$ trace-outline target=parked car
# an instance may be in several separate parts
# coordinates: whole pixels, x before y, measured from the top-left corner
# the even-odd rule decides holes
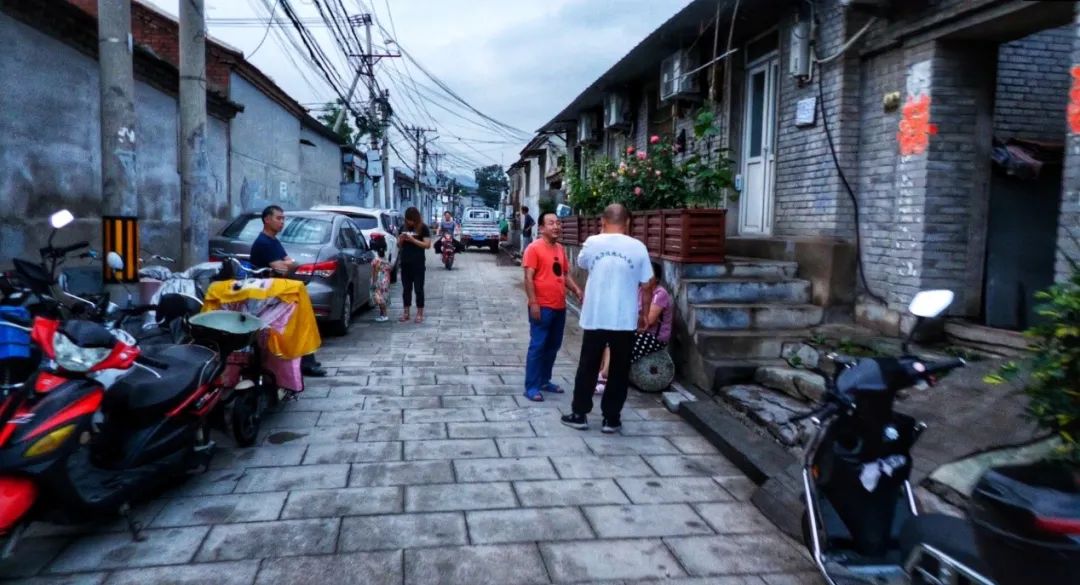
[[[383,235],[387,243],[386,259],[393,264],[397,256],[397,237],[404,222],[398,210],[393,210],[336,205],[317,205],[311,210],[332,212],[345,215],[353,219],[369,242],[373,234],[378,233]],[[396,267],[391,274],[391,282],[396,282],[397,272]]]
[[[306,280],[308,292],[318,321],[327,323],[332,333],[339,335],[347,333],[356,309],[370,305],[371,266],[374,256],[360,227],[350,217],[327,211],[296,211],[286,213],[284,228],[278,236],[290,257],[299,263],[292,277]],[[260,213],[243,213],[225,227],[220,234],[210,240],[211,255],[216,249],[247,258],[252,243],[263,228]]]
[[[493,252],[498,252],[500,239],[498,223],[496,219],[497,214],[496,210],[486,207],[470,207],[465,209],[464,215],[461,224],[461,241],[467,247],[487,247]]]

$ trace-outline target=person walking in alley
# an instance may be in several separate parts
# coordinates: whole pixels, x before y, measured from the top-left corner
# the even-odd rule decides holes
[[[407,322],[410,318],[410,310],[412,303],[412,295],[415,289],[417,310],[415,323],[422,323],[424,318],[424,289],[426,269],[425,251],[432,246],[430,229],[423,223],[420,211],[415,207],[409,207],[404,214],[405,226],[398,238],[401,278],[404,308],[402,317],[398,321]]]
[[[566,317],[566,303],[565,294],[569,291],[580,299],[584,296],[580,288],[569,274],[569,267],[563,247],[558,242],[561,228],[559,219],[553,211],[540,214],[539,228],[541,239],[528,246],[523,255],[524,281],[528,302],[528,316],[530,327],[530,342],[526,359],[525,396],[532,401],[543,401],[542,392],[563,393],[563,389],[551,381],[553,366],[562,343]]]
[[[249,255],[249,260],[255,268],[271,268],[276,272],[282,275],[286,275],[297,267],[297,262],[289,257],[277,236],[284,228],[285,218],[284,211],[280,206],[270,205],[263,210],[262,215],[263,229],[252,244]],[[326,370],[321,367],[314,354],[309,354],[302,357],[301,362],[301,371],[304,376],[317,377],[322,377],[326,375]]]
[[[522,225],[521,240],[522,255],[532,242],[533,238],[532,232],[535,222],[533,218],[529,213],[529,208],[526,206],[522,206],[521,210]]]
[[[579,323],[584,331],[575,383],[571,414],[560,417],[564,425],[580,430],[588,429],[587,416],[593,409],[593,395],[605,347],[610,349],[609,379],[600,404],[603,416],[602,433],[616,433],[621,427],[621,411],[625,402],[629,380],[629,368],[639,314],[638,305],[639,287],[653,279],[653,268],[645,245],[629,235],[630,212],[620,204],[611,204],[605,210],[602,217],[602,233],[588,238],[584,243],[578,258],[578,265],[589,272]]]
[[[388,309],[390,298],[390,281],[392,265],[385,257],[387,249],[387,242],[381,233],[372,234],[370,247],[377,255],[372,264],[372,276],[370,288],[372,301],[381,313],[375,318],[376,322],[388,322]]]

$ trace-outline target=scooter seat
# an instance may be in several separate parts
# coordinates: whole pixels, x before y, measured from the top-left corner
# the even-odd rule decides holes
[[[151,368],[153,372],[139,367],[117,382],[106,394],[102,407],[106,413],[135,418],[151,415],[159,415],[174,408],[183,402],[197,386],[208,381],[214,374],[217,366],[216,353],[209,349],[194,345],[163,345],[146,347],[143,351],[149,356],[169,364],[168,369]]]
[[[900,543],[903,562],[907,562],[915,549],[921,544],[930,546],[981,575],[989,575],[988,568],[979,556],[973,529],[970,523],[963,519],[942,514],[926,514],[911,518],[904,526],[900,536]]]

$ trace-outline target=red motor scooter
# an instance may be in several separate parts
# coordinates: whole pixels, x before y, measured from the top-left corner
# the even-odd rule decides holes
[[[124,515],[135,538],[140,540],[139,527],[128,514],[130,503],[192,471],[206,469],[215,446],[208,433],[208,416],[221,399],[222,390],[212,383],[224,366],[216,351],[195,345],[155,346],[152,357],[142,353],[129,333],[91,321],[36,317],[32,323],[4,314],[6,322],[25,328],[45,358],[43,368],[24,385],[0,395],[0,545],[0,557],[10,555],[22,531],[34,519],[66,523],[84,522],[117,513]]]

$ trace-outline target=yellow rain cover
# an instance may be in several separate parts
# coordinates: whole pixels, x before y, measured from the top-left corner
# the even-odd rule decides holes
[[[244,285],[235,289],[235,280],[214,282],[208,288],[202,309],[203,312],[221,309],[224,305],[275,298],[283,302],[297,305],[283,331],[280,332],[271,328],[268,338],[268,348],[271,353],[285,359],[296,359],[316,351],[322,345],[313,308],[304,283],[300,281],[280,278],[241,281]]]

